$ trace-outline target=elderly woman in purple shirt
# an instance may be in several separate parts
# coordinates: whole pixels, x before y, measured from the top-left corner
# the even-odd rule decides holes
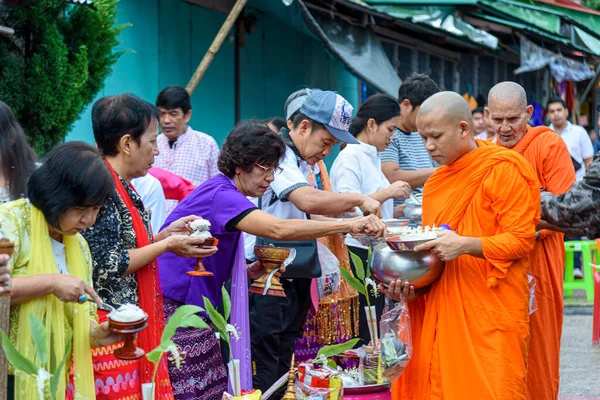
[[[195,277],[185,274],[195,268],[196,259],[184,258],[168,252],[159,258],[165,309],[165,318],[169,318],[181,305],[188,304],[203,306],[203,296],[207,297],[216,308],[221,302],[221,286],[232,276],[232,322],[241,332],[240,340],[232,342],[234,356],[241,361],[241,377],[242,389],[248,390],[252,388],[247,283],[247,271],[253,271],[253,275],[261,276],[256,264],[246,269],[242,231],[257,236],[281,240],[304,240],[344,232],[384,235],[385,226],[377,217],[373,216],[341,221],[281,220],[258,209],[247,197],[261,197],[274,179],[281,158],[285,153],[285,143],[261,121],[246,121],[238,124],[228,136],[219,158],[218,166],[221,173],[205,182],[178,205],[168,218],[165,225],[183,216],[197,215],[211,222],[211,235],[219,240],[219,250],[214,256],[204,259],[203,264],[207,270],[215,274],[211,277]],[[185,328],[178,330],[173,340],[183,350],[185,361],[179,370],[170,360],[170,374],[175,400],[189,399],[218,400],[227,388],[227,374],[214,333],[206,329]]]

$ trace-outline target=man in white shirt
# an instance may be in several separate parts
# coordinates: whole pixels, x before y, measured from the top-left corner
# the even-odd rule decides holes
[[[134,179],[133,179],[131,183],[139,195],[146,210],[150,212],[152,230],[155,234],[159,232],[166,219],[166,210],[167,208],[165,195],[160,181],[155,177],[149,173],[144,176]]]
[[[560,98],[551,98],[547,104],[547,114],[551,122],[549,127],[559,134],[563,139],[567,146],[572,159],[576,174],[577,181],[582,180],[585,174],[585,170],[591,163],[593,159],[594,153],[593,145],[586,130],[581,126],[574,124],[567,120],[569,112],[565,102]]]
[[[278,173],[261,199],[261,209],[274,216],[285,219],[305,219],[308,214],[322,220],[322,215],[336,215],[357,207],[365,213],[379,213],[380,203],[370,197],[357,193],[339,193],[317,190],[318,182],[312,169],[321,159],[329,154],[333,146],[338,142],[359,143],[348,131],[352,116],[353,108],[344,98],[334,92],[316,90],[305,96],[298,96],[299,110],[291,122],[291,129],[282,128],[279,133],[287,146],[286,153],[279,166],[282,170]],[[282,279],[286,298],[259,295],[250,293],[250,318],[252,338],[252,351],[254,370],[253,387],[265,391],[282,375],[288,371],[296,339],[301,335],[311,301],[310,292],[311,279]],[[290,110],[286,109],[286,116],[292,118]],[[246,237],[245,241],[253,239]]]

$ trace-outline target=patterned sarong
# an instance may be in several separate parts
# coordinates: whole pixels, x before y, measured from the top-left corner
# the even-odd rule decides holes
[[[182,359],[179,370],[172,355],[168,354],[168,364],[173,394],[176,400],[221,400],[224,393],[227,389],[227,372],[216,336],[213,329],[179,328],[172,339],[179,349]],[[165,317],[165,325],[168,320],[182,304],[171,299],[164,297]],[[201,316],[208,325],[212,327],[212,323],[205,317]]]

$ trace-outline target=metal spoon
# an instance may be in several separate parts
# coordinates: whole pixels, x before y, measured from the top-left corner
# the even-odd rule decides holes
[[[95,302],[92,298],[84,295],[83,294],[80,298],[80,300],[87,301],[96,304],[99,308],[103,308],[111,312],[116,311],[116,309],[112,306],[106,303],[99,304]],[[85,297],[85,300],[82,299]]]
[[[421,201],[414,195],[412,191],[410,193],[410,197],[415,203],[420,204],[421,204]]]

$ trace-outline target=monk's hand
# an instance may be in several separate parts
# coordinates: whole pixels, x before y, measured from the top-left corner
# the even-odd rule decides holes
[[[379,237],[385,237],[387,233],[387,229],[385,224],[377,217],[374,215],[370,215],[365,217],[356,218],[352,220],[352,228],[351,233],[356,234],[365,234],[370,236]]]
[[[393,183],[386,189],[388,193],[387,194],[388,198],[397,199],[405,199],[409,197],[411,190],[411,186],[407,182],[401,181],[397,181]]]
[[[429,250],[443,262],[455,260],[460,255],[465,254],[464,247],[464,238],[460,236],[453,231],[446,230],[438,233],[437,239],[429,241],[420,245],[416,246],[414,250],[417,251]]]
[[[407,280],[403,282],[400,278],[396,280],[391,282],[387,288],[379,283],[378,287],[379,291],[383,293],[385,296],[389,297],[394,300],[400,301],[402,296],[408,302],[412,301],[417,297],[414,286]]]
[[[381,210],[380,208],[381,204],[376,200],[368,196],[363,196],[363,202],[358,206],[363,213],[364,215],[368,215],[373,214],[377,216],[381,216]]]

